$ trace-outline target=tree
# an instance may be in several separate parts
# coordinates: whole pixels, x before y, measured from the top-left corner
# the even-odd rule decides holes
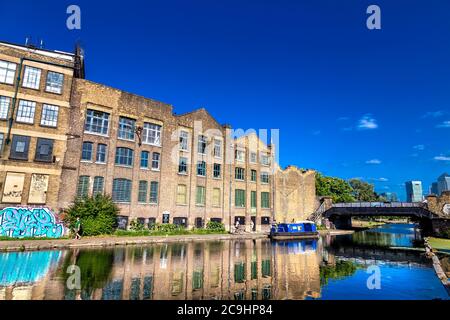
[[[316,192],[318,196],[331,196],[334,203],[347,202],[354,202],[355,200],[352,194],[353,190],[349,183],[342,179],[333,177],[329,177],[325,176],[320,173],[316,173]]]
[[[380,201],[382,200],[378,194],[374,191],[374,185],[366,182],[359,179],[351,179],[350,178],[349,183],[353,190],[353,195],[356,200],[361,201]]]
[[[83,235],[92,236],[106,234],[111,234],[114,230],[116,226],[119,209],[109,196],[98,194],[96,196],[92,197],[77,198],[72,206],[68,209],[67,214],[64,219],[64,221],[72,230],[78,217],[79,217],[81,222],[82,230]]]

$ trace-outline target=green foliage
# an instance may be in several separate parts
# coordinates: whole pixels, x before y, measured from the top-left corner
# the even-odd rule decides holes
[[[73,230],[75,225],[76,219],[78,216],[80,218],[83,235],[90,236],[112,234],[116,225],[117,215],[119,213],[119,209],[109,196],[98,194],[96,196],[92,197],[79,198],[75,200],[74,204],[69,208],[63,221]]]
[[[136,220],[132,220],[130,223],[130,229],[133,231],[142,231],[146,230],[145,224],[141,223],[140,223]]]
[[[104,287],[110,278],[114,260],[114,254],[113,250],[105,249],[97,250],[99,249],[92,249],[88,250],[80,250],[82,251],[74,250],[68,255],[64,262],[64,266],[62,271],[65,284],[71,275],[71,273],[66,272],[70,265],[74,265],[78,266],[80,271],[81,289],[87,296],[90,296],[95,289],[100,289]]]
[[[225,232],[225,228],[224,224],[219,222],[209,221],[206,226],[206,229],[211,231],[224,232]]]
[[[350,178],[349,183],[353,190],[352,194],[354,198],[358,201],[372,202],[379,201],[385,201],[388,200],[384,198],[379,196],[374,190],[374,185],[366,182],[359,179],[351,179]]]
[[[344,278],[350,276],[354,274],[358,268],[356,264],[352,262],[348,261],[337,261],[335,266],[320,266],[320,280],[322,285],[327,285],[330,279],[336,280]]]
[[[328,177],[321,174],[322,173],[316,173],[316,192],[318,196],[328,196],[332,197],[333,203],[353,202],[356,200],[353,196],[353,190],[349,183],[342,179],[333,177]]]

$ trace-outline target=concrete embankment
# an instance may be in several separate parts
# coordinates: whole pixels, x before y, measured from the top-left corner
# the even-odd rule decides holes
[[[263,233],[246,233],[244,234],[220,234],[198,235],[157,236],[127,237],[94,237],[84,238],[80,240],[67,239],[41,240],[14,240],[0,241],[0,252],[44,250],[55,249],[87,248],[121,246],[134,245],[142,245],[162,243],[184,242],[197,241],[216,241],[225,240],[248,239],[256,239],[267,238],[269,234]]]
[[[433,249],[429,242],[427,238],[425,238],[425,248],[427,257],[429,257],[432,261],[434,269],[438,277],[439,278],[449,294],[450,296],[450,280],[445,273],[438,256],[433,252]]]

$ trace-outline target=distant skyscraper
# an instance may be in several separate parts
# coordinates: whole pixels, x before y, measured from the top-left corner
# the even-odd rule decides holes
[[[437,194],[440,195],[445,191],[449,191],[450,189],[450,175],[446,173],[444,173],[438,178],[437,183]]]
[[[386,192],[385,193],[381,193],[380,196],[384,198],[388,201],[390,202],[394,202],[398,201],[398,198],[396,193]]]
[[[405,183],[406,189],[407,198],[407,202],[419,202],[423,201],[422,181],[409,181]]]
[[[438,184],[437,182],[433,182],[431,185],[430,190],[430,194],[439,195],[438,188]]]

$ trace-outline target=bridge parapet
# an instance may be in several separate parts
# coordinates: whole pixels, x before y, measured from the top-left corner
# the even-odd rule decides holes
[[[332,204],[332,207],[343,208],[417,208],[417,207],[421,208],[425,208],[427,204],[421,203],[399,202],[355,202],[351,203],[340,203]]]

